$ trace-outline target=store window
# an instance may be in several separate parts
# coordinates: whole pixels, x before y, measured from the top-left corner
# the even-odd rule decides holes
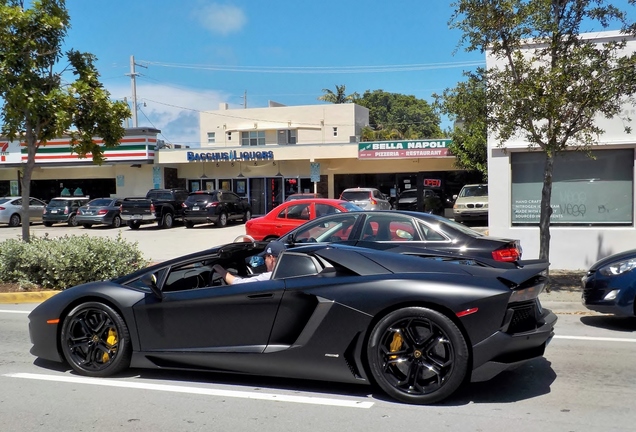
[[[265,131],[249,131],[247,132],[241,132],[241,146],[252,146],[265,145]]]
[[[207,135],[207,140],[208,144],[216,143],[215,142],[215,132],[208,132]]]
[[[633,173],[634,153],[632,149],[600,150],[590,152],[592,157],[583,152],[573,151],[561,153],[556,156],[554,164],[551,204],[553,212],[551,219],[551,225],[631,225],[633,221],[633,206],[634,188]],[[539,225],[541,194],[543,184],[544,160],[546,155],[542,152],[512,153],[511,158],[512,179],[511,214],[513,225]]]
[[[337,127],[333,127],[333,136],[336,137],[338,136],[338,129]]]
[[[297,142],[297,130],[293,129],[291,130],[279,130],[278,133],[278,138],[277,142],[279,145],[296,144]]]

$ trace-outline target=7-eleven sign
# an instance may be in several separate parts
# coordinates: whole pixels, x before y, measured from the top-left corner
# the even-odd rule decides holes
[[[8,150],[9,144],[8,142],[0,142],[0,162],[6,162],[6,158],[8,154]]]

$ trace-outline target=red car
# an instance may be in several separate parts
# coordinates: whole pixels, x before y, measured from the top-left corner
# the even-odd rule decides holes
[[[252,219],[246,222],[245,226],[246,230],[246,234],[258,241],[266,241],[275,239],[308,221],[318,217],[330,214],[353,211],[359,211],[362,209],[349,201],[336,199],[332,199],[310,198],[312,199],[301,199],[285,202],[275,208],[264,216]]]

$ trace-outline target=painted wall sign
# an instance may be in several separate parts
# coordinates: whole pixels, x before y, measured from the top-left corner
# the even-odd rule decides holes
[[[186,154],[187,162],[224,161],[239,161],[262,160],[273,160],[274,156],[273,151],[236,151],[223,152],[205,152],[197,153],[189,150]]]
[[[452,140],[448,139],[433,139],[429,140],[421,140],[390,142],[367,142],[359,143],[358,159],[406,159],[419,158],[442,157],[452,156],[449,151],[448,147]]]

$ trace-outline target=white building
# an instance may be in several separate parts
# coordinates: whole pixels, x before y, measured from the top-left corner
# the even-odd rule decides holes
[[[550,257],[552,269],[585,269],[602,257],[636,247],[636,231],[634,227],[634,191],[636,134],[625,134],[625,123],[619,118],[607,119],[599,115],[596,123],[606,131],[598,140],[593,152],[595,159],[588,158],[583,152],[567,152],[555,161],[553,182]],[[490,136],[488,142],[489,200],[489,235],[521,239],[523,257],[529,259],[539,257],[539,207],[544,168],[541,159],[542,153],[528,151],[528,142],[513,139],[500,145]],[[627,37],[617,32],[603,32],[584,36],[602,42],[618,38],[628,39],[627,52],[636,51],[636,39]],[[636,106],[627,103],[623,109],[636,121]],[[487,55],[487,68],[497,67],[497,63],[492,56]]]

